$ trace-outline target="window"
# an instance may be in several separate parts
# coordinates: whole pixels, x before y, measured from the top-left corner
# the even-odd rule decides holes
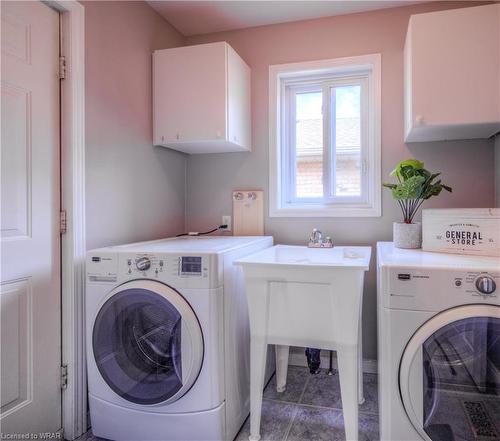
[[[314,217],[337,216],[380,216],[380,55],[370,55],[343,59],[270,66],[270,216]]]

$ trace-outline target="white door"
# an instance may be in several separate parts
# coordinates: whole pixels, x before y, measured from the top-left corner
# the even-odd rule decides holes
[[[59,13],[40,2],[10,2],[1,1],[1,259],[1,399],[0,420],[2,439],[7,433],[54,432],[61,428],[61,404],[60,371],[61,350],[60,241],[58,222],[60,202],[60,179],[59,80],[58,76],[59,44]]]

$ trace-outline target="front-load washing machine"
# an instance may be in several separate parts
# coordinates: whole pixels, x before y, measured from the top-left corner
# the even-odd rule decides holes
[[[96,436],[113,440],[232,440],[249,413],[249,336],[248,315],[241,268],[232,265],[233,260],[270,246],[274,243],[271,237],[184,237],[90,250],[87,255],[86,324],[89,402],[92,430]],[[270,365],[268,376],[273,372]]]
[[[466,256],[397,249],[390,243],[379,243],[377,248],[378,268],[378,341],[380,432],[381,440],[402,441],[430,440],[435,441],[500,440],[500,259],[492,257]]]

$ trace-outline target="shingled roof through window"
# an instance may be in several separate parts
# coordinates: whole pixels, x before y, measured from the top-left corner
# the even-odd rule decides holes
[[[323,142],[322,124],[322,120],[318,118],[316,119],[303,119],[297,121],[296,132],[296,150],[297,156],[316,156],[321,155],[323,150],[322,146]],[[350,154],[360,152],[360,119],[352,117],[350,118],[336,118],[336,148],[338,154]]]

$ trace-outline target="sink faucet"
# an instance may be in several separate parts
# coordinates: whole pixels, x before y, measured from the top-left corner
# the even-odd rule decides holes
[[[332,240],[328,235],[325,240],[323,240],[323,236],[321,232],[318,229],[314,228],[310,237],[308,245],[309,248],[332,248],[333,246],[333,242]]]
[[[321,242],[322,240],[322,235],[321,231],[315,228],[314,228],[310,237],[309,242],[311,244],[316,244]]]

